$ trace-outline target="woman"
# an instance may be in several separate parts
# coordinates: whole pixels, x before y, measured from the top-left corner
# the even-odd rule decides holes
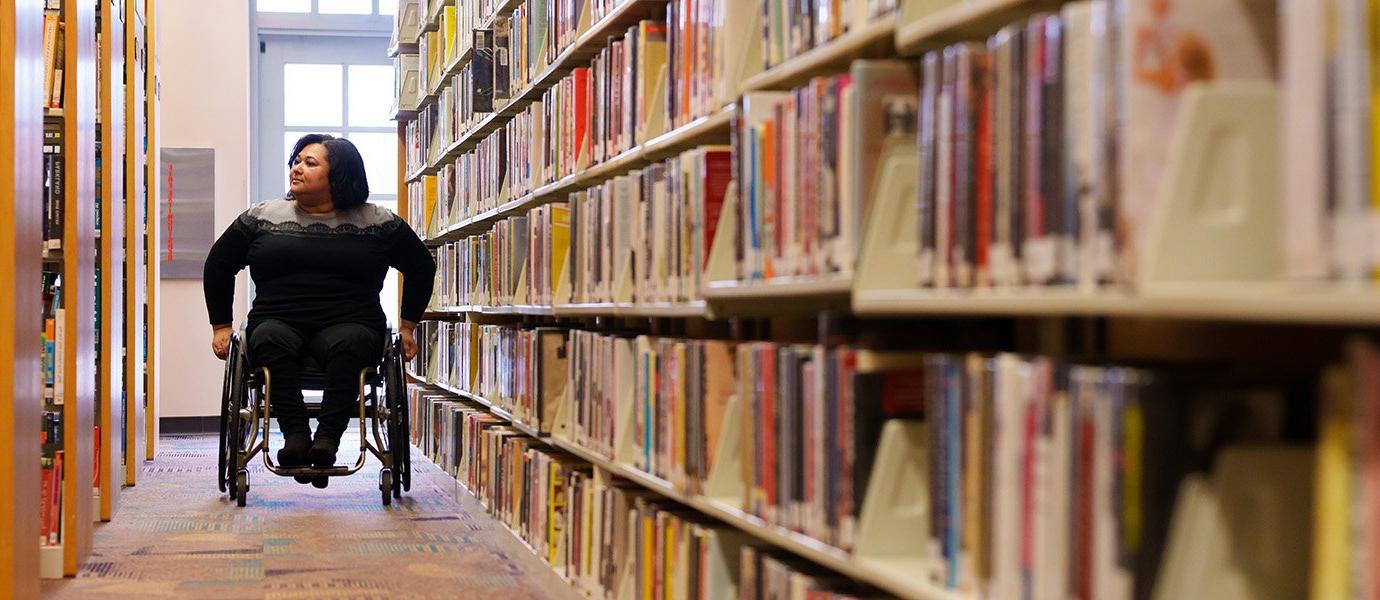
[[[240,215],[212,246],[204,266],[204,293],[213,333],[212,350],[223,360],[229,352],[235,274],[248,265],[256,291],[249,317],[247,346],[252,368],[268,367],[272,380],[270,404],[286,440],[277,457],[281,466],[333,466],[341,438],[357,405],[359,370],[378,363],[385,341],[386,320],[378,298],[389,266],[403,273],[400,335],[407,360],[417,353],[414,329],[430,299],[436,266],[431,254],[409,226],[389,210],[366,202],[369,192],[363,161],[352,142],[320,133],[301,137],[289,158],[290,192],[286,198],[257,204]],[[303,357],[309,353],[324,368],[326,381],[317,432],[313,441],[299,380]],[[324,489],[329,478],[296,478]]]

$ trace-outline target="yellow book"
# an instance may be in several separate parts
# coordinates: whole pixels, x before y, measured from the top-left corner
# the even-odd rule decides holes
[[[664,106],[653,106],[656,88],[663,83],[662,70],[667,65],[667,33],[665,24],[652,21],[641,21],[638,26],[638,42],[640,55],[638,59],[635,81],[638,104],[635,108],[636,142],[643,143],[647,141],[647,129],[649,120],[655,111],[664,110]]]
[[[444,44],[443,49],[445,65],[449,65],[457,56],[456,45],[457,29],[456,11],[454,5],[447,5],[444,9],[442,17],[442,29],[444,37]]]
[[[653,517],[643,513],[640,517],[641,523],[641,568],[643,576],[642,581],[642,597],[646,600],[654,600],[655,554],[655,525]]]
[[[1372,242],[1372,277],[1380,281],[1380,178],[1374,175],[1380,172],[1380,0],[1368,0],[1370,58],[1370,93],[1371,97],[1370,124],[1371,129],[1370,148],[1371,171],[1370,184],[1370,219]]]
[[[437,194],[437,178],[433,175],[425,175],[423,179],[424,190],[423,195],[424,217],[425,229],[427,238],[438,234],[438,227],[433,218],[436,214]]]
[[[1350,536],[1352,499],[1351,479],[1354,463],[1350,452],[1352,429],[1351,399],[1354,393],[1350,371],[1341,367],[1328,370],[1324,375],[1315,472],[1312,569],[1310,597],[1316,600],[1352,597],[1350,588],[1351,544]]]
[[[551,205],[551,253],[550,276],[551,286],[550,293],[554,294],[559,285],[562,272],[566,267],[570,244],[570,213],[567,205],[562,203]]]
[[[683,475],[686,466],[685,453],[685,408],[687,403],[686,384],[686,343],[678,342],[673,345],[675,371],[672,382],[672,429],[669,433],[672,456],[668,462],[668,473],[675,484],[683,488],[685,483]]]

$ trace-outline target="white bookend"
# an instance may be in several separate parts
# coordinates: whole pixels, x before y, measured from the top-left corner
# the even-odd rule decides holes
[[[589,33],[591,27],[594,22],[592,12],[592,2],[583,2],[579,17],[577,21],[578,24],[575,30],[577,33],[577,38]],[[572,46],[579,42],[572,40]]]
[[[1308,597],[1309,561],[1298,559],[1298,549],[1309,547],[1311,508],[1313,453],[1310,447],[1270,446],[1242,446],[1223,449],[1215,461],[1215,471],[1209,479],[1195,473],[1181,483],[1153,598],[1157,600],[1176,598],[1211,598],[1227,600],[1269,600]]]
[[[550,435],[554,438],[570,442],[574,442],[571,436],[570,415],[570,396],[569,385],[562,394],[557,407],[557,411],[554,419],[550,426]]]
[[[530,291],[527,282],[528,266],[525,260],[521,269],[514,292],[511,299],[511,304],[520,306],[530,305]]]
[[[1272,150],[1279,145],[1276,90],[1274,84],[1253,82],[1221,82],[1210,84],[1193,84],[1184,93],[1181,117],[1173,134],[1156,216],[1146,238],[1144,264],[1139,273],[1138,291],[1147,294],[1195,289],[1206,282],[1225,283],[1279,279],[1285,274],[1280,201],[1279,153]]]
[[[928,510],[927,436],[924,422],[893,420],[885,423],[861,512],[858,536],[855,547],[858,560],[868,562],[898,578],[911,579],[917,587],[925,584],[926,532],[928,528]]]
[[[707,290],[710,283],[718,281],[734,281],[737,277],[735,239],[737,235],[738,194],[737,181],[731,181],[726,188],[723,204],[721,208],[718,223],[702,279],[701,295]]]
[[[421,29],[421,15],[419,3],[415,0],[403,0],[398,7],[398,18],[396,22],[397,35],[400,42],[410,43],[415,41]]]
[[[492,205],[495,209],[503,206],[509,202],[512,198],[508,180],[505,178],[503,183],[497,193]]]
[[[901,30],[911,23],[930,17],[940,11],[963,3],[965,0],[903,0],[900,7],[900,16],[897,25],[899,39]]]
[[[638,144],[644,144],[648,141],[666,133],[666,113],[661,108],[665,106],[668,83],[668,67],[664,64],[659,71],[653,92],[651,96],[651,103],[647,105],[647,117],[645,121],[639,124],[641,129],[637,132],[637,140]]]
[[[714,529],[709,535],[707,547],[704,553],[704,577],[703,590],[709,598],[737,598],[742,546],[751,542],[752,538],[740,532],[726,528]]]
[[[902,147],[895,146],[879,171],[880,182],[865,228],[855,279],[856,289],[880,289],[913,288],[918,284],[919,261],[918,252],[918,218],[917,195],[919,160],[917,148],[913,145]]]
[[[760,3],[744,1],[723,2],[724,16],[722,38],[724,46],[717,92],[719,104],[724,104],[736,100],[744,83],[763,69],[761,34],[762,30]]]
[[[40,569],[39,576],[43,579],[61,579],[65,576],[63,572],[64,564],[63,545],[56,545],[52,546],[40,546]]]
[[[738,397],[735,393],[729,400],[723,414],[723,419],[715,452],[715,459],[704,485],[704,496],[732,506],[742,506],[745,494],[742,471],[742,443],[741,420],[739,416]]]
[[[633,340],[626,338],[615,338],[614,343],[614,372],[616,396],[615,401],[615,435],[613,453],[614,462],[621,465],[634,466],[636,462],[636,415],[634,406],[637,401],[635,388],[636,368],[636,358]]]
[[[633,302],[636,288],[633,276],[633,268],[634,260],[632,248],[628,247],[621,257],[615,257],[617,267],[615,271],[616,275],[614,290],[611,298],[614,303],[623,304],[629,304]]]

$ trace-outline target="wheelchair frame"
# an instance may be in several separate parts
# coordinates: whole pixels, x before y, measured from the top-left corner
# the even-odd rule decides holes
[[[232,333],[223,382],[220,427],[219,469],[218,486],[242,507],[246,505],[250,485],[248,467],[260,452],[268,472],[281,476],[337,477],[351,475],[363,469],[371,452],[382,464],[379,486],[383,505],[390,506],[392,498],[410,490],[411,474],[409,439],[409,420],[401,338],[396,332],[390,332],[380,365],[362,369],[359,377],[358,412],[360,440],[359,455],[354,465],[323,467],[285,467],[274,464],[269,451],[271,424],[271,371],[262,366],[257,373],[249,372],[247,350],[241,332]]]

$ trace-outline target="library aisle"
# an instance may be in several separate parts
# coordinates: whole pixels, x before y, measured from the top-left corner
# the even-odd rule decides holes
[[[426,461],[417,460],[413,488],[388,511],[379,508],[375,484],[376,460],[355,477],[334,478],[327,489],[320,490],[267,474],[259,463],[251,471],[254,501],[243,509],[214,491],[217,439],[213,436],[164,436],[159,457],[142,472],[140,484],[124,493],[124,506],[114,519],[96,530],[91,556],[76,578],[43,581],[45,598],[151,598],[175,596],[187,598],[485,598],[566,600],[578,597],[543,563],[466,495],[453,493],[454,480]],[[342,446],[351,448],[348,435]]]

